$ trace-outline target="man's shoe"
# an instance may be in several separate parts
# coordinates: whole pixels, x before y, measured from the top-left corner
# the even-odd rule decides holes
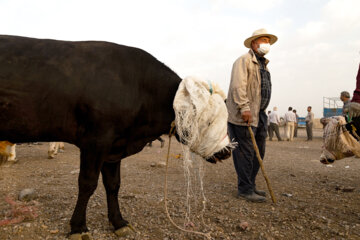
[[[255,194],[256,192],[256,194],[261,196],[266,197],[266,192],[262,190],[257,190],[255,187],[254,192]]]
[[[266,200],[266,198],[257,194],[253,192],[252,193],[244,194],[240,193],[238,194],[238,198],[241,198],[251,202],[255,202],[259,203],[267,201]]]

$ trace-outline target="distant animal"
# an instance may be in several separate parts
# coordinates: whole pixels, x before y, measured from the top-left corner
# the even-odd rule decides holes
[[[208,83],[200,82],[190,78],[182,80],[176,73],[148,53],[140,49],[107,42],[94,41],[73,42],[69,41],[47,40],[1,35],[0,43],[0,140],[16,143],[40,141],[47,142],[62,141],[74,144],[80,149],[79,195],[70,223],[72,239],[82,239],[81,233],[88,231],[86,224],[86,210],[89,199],[97,187],[98,179],[101,171],[107,197],[108,217],[118,235],[125,235],[130,228],[120,212],[118,198],[120,183],[120,166],[121,160],[142,150],[146,144],[169,132],[172,122],[176,119],[176,130],[183,144],[187,144],[192,150],[212,162],[230,157],[230,140],[226,133],[227,113],[223,98],[218,93],[211,91],[211,87]]]
[[[0,165],[5,162],[8,161],[16,161],[16,152],[15,150],[16,144],[14,144],[8,141],[0,141]]]
[[[0,141],[0,164],[4,163],[8,161],[12,162],[16,162],[17,161],[16,154],[16,144],[6,141]],[[49,145],[48,154],[48,158],[51,159],[55,158],[55,156],[59,151],[63,151],[64,149],[64,143],[62,142],[50,142]]]
[[[48,157],[50,159],[51,159],[55,158],[55,154],[56,156],[58,152],[64,151],[64,143],[62,142],[49,142]]]

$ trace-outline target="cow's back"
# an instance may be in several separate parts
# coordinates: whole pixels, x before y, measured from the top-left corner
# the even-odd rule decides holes
[[[14,142],[35,141],[65,141],[77,144],[85,134],[100,134],[105,129],[111,129],[119,140],[122,136],[131,137],[136,141],[147,136],[151,137],[162,133],[169,125],[174,116],[172,109],[172,103],[180,78],[172,71],[149,54],[142,50],[106,42],[74,42],[50,40],[43,40],[11,36],[0,36],[0,140],[9,140]]]

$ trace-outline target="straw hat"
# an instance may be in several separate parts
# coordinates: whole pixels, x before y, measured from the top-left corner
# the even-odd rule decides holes
[[[271,45],[275,43],[277,40],[278,39],[277,36],[273,35],[268,33],[266,29],[259,29],[255,31],[254,32],[251,37],[247,38],[244,42],[244,44],[247,48],[251,48],[251,42],[256,39],[260,37],[261,37],[265,36],[270,38],[270,43]]]

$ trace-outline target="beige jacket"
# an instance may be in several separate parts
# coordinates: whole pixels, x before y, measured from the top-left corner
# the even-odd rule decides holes
[[[228,97],[226,101],[229,116],[228,119],[229,122],[238,125],[246,126],[248,124],[243,121],[241,117],[241,113],[245,111],[251,111],[253,122],[250,124],[255,127],[259,126],[258,125],[261,99],[261,79],[259,67],[258,62],[254,53],[250,48],[249,52],[240,57],[234,62],[232,70],[230,86],[229,85]],[[266,66],[269,62],[266,58]]]

